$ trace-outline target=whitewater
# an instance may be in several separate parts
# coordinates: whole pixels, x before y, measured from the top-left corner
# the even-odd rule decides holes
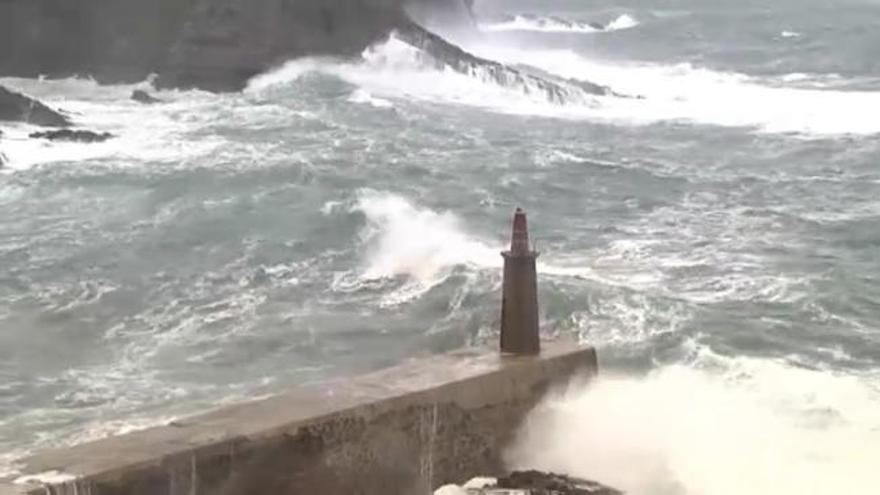
[[[10,162],[0,172],[0,476],[17,472],[17,459],[36,449],[67,445],[172,421],[182,416],[336,377],[354,375],[416,356],[496,342],[501,259],[512,208],[526,208],[538,247],[542,329],[547,339],[569,334],[598,348],[602,378],[588,386],[576,383],[553,394],[532,413],[505,457],[510,466],[556,470],[601,481],[638,495],[815,494],[870,493],[880,480],[874,465],[880,448],[880,151],[880,67],[872,55],[880,7],[868,1],[850,0],[838,6],[807,2],[651,2],[623,7],[612,2],[477,1],[474,33],[443,33],[469,53],[571,88],[566,101],[553,101],[531,83],[502,84],[486,66],[452,67],[393,33],[355,59],[311,58],[291,60],[251,80],[244,92],[218,95],[199,91],[154,90],[149,82],[104,87],[90,80],[1,79],[0,83],[69,110],[83,127],[120,136],[101,144],[49,143],[27,138],[31,125],[0,123],[0,149]],[[128,99],[133,89],[147,89],[166,102],[146,107]],[[614,94],[599,95],[576,89],[584,81],[610,87]]]

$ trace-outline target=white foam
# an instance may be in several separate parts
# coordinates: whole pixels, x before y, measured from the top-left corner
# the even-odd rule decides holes
[[[610,31],[616,31],[620,30],[629,29],[639,26],[639,21],[633,17],[627,14],[623,14],[608,24],[605,28],[605,30]]]
[[[507,456],[513,467],[545,469],[595,479],[636,495],[689,493],[719,495],[752,495],[865,493],[880,482],[875,460],[880,456],[880,397],[875,379],[793,366],[784,362],[750,358],[723,358],[698,347],[692,363],[663,367],[642,378],[604,376],[587,388],[574,388],[565,395],[548,400],[530,416],[517,443]]]
[[[618,93],[642,96],[644,99],[603,98],[599,106],[591,108],[562,108],[557,115],[561,117],[584,118],[636,125],[669,122],[712,124],[721,126],[757,128],[765,132],[811,135],[867,135],[880,133],[880,114],[861,111],[880,106],[880,91],[846,91],[765,85],[759,80],[744,74],[713,71],[688,64],[666,65],[612,62],[587,59],[570,51],[560,50],[524,50],[485,45],[469,47],[481,55],[508,63],[522,63],[532,65],[562,77],[588,80],[609,86]]]
[[[37,97],[49,104],[70,113],[77,127],[99,132],[109,132],[117,137],[101,143],[52,142],[28,137],[30,133],[45,130],[38,127],[24,124],[4,124],[3,129],[2,148],[9,161],[7,168],[12,171],[27,169],[39,165],[70,161],[79,162],[104,158],[114,158],[114,167],[151,160],[178,162],[213,151],[222,141],[209,137],[195,140],[187,133],[193,129],[193,116],[206,115],[205,109],[218,103],[215,97],[197,91],[181,92],[167,92],[160,94],[165,103],[154,105],[144,105],[130,100],[131,91],[138,85],[100,86],[93,81],[72,78],[67,80],[49,81],[22,79],[2,79],[3,84]]]
[[[467,490],[459,486],[455,485],[446,485],[439,488],[434,491],[434,495],[469,495]]]
[[[385,99],[377,98],[372,95],[367,91],[363,89],[356,89],[347,100],[350,102],[370,105],[377,108],[392,108],[394,104],[390,101]]]
[[[426,54],[392,35],[388,40],[363,51],[361,62],[306,58],[291,61],[271,72],[257,77],[249,83],[248,90],[253,92],[266,91],[295,81],[307,74],[317,72],[333,75],[354,84],[374,98],[383,99],[396,98],[473,106],[514,113],[534,114],[558,111],[559,106],[550,104],[543,93],[522,88],[508,88],[493,83],[478,71],[470,75],[461,74],[450,68],[438,69],[435,62]]]
[[[21,485],[39,484],[40,485],[55,485],[69,483],[75,481],[77,477],[69,474],[54,470],[32,475],[22,476],[14,480],[14,484]]]
[[[368,248],[363,276],[369,279],[393,277],[404,275],[426,285],[432,285],[444,276],[448,268],[460,264],[495,268],[501,265],[500,249],[494,248],[474,235],[467,232],[460,219],[449,211],[439,212],[419,206],[402,196],[390,193],[367,190],[361,192],[353,209],[365,213],[368,225],[361,234]]]
[[[556,18],[535,16],[517,15],[510,19],[501,22],[480,24],[480,29],[486,32],[500,32],[515,31],[557,33],[591,33],[629,29],[638,26],[639,22],[633,17],[624,13],[604,26],[599,26],[587,23]]]
[[[505,21],[494,23],[486,23],[480,24],[480,29],[489,32],[522,31],[527,31],[551,33],[593,33],[601,30],[586,23],[575,22],[543,17],[516,15],[511,19]]]
[[[740,127],[770,133],[786,133],[806,137],[880,134],[880,113],[864,112],[864,108],[880,107],[880,91],[847,91],[818,88],[788,87],[785,80],[771,86],[744,74],[713,71],[688,64],[669,65],[612,62],[587,59],[570,51],[513,49],[485,44],[465,47],[481,56],[511,64],[528,64],[564,78],[587,80],[609,86],[618,93],[645,98],[593,97],[563,105],[549,101],[542,92],[519,87],[504,87],[476,72],[466,75],[448,68],[440,69],[423,52],[392,36],[389,40],[366,50],[361,63],[310,59],[295,60],[272,72],[258,77],[250,83],[252,90],[286,84],[313,70],[334,75],[355,85],[377,99],[399,98],[473,106],[503,113],[605,122],[621,125],[645,125],[665,122]]]
[[[786,31],[788,30],[780,32],[780,37],[783,38],[797,38],[802,36],[801,33],[796,32],[792,31]]]

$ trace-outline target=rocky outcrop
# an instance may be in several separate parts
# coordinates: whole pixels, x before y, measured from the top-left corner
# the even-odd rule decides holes
[[[52,141],[64,141],[90,143],[103,142],[115,137],[112,133],[101,133],[85,130],[78,130],[62,129],[52,131],[31,133],[28,137],[38,139],[44,139]]]
[[[623,495],[624,492],[594,481],[569,476],[546,472],[532,470],[528,471],[516,471],[507,476],[499,478],[476,478],[470,481],[463,486],[447,485],[435,491],[433,495],[509,495],[513,494],[522,495]]]
[[[463,12],[461,0],[0,0],[0,75],[65,77],[72,75],[90,75],[103,82],[137,82],[156,72],[159,86],[196,87],[212,90],[236,90],[242,88],[250,77],[290,58],[313,55],[354,56],[392,30],[408,25],[407,5],[416,5],[420,13],[427,16],[432,12]]]
[[[29,123],[35,125],[51,127],[66,127],[71,125],[70,120],[59,112],[32,98],[0,86],[0,120],[22,122]]]
[[[414,23],[409,23],[406,27],[396,30],[396,34],[405,42],[421,50],[430,56],[430,60],[440,69],[448,68],[460,73],[485,80],[506,87],[520,90],[525,93],[543,95],[549,102],[558,104],[577,103],[589,103],[591,96],[615,94],[608,87],[588,82],[559,78],[530,67],[514,67],[478,57],[453,44],[436,34],[425,29]]]

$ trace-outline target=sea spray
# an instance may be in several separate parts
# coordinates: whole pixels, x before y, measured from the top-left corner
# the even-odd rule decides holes
[[[607,372],[594,384],[573,387],[563,395],[549,399],[530,416],[507,460],[515,467],[532,467],[598,479],[637,495],[736,495],[747,493],[759,495],[865,493],[865,489],[880,483],[875,461],[880,455],[880,397],[875,379],[800,367],[784,361],[749,358],[723,358],[703,349],[694,363],[663,366],[641,377],[617,376]]]

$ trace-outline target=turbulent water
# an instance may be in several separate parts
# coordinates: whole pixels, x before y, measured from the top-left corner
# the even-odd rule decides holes
[[[361,60],[300,59],[254,79],[242,94],[157,91],[166,103],[145,107],[127,99],[134,86],[100,86],[88,80],[43,81],[5,78],[2,83],[69,110],[84,127],[121,136],[101,144],[53,144],[27,139],[28,125],[3,125],[0,147],[10,162],[0,173],[0,473],[16,471],[15,459],[33,449],[64,445],[168,421],[174,417],[320,380],[379,368],[412,357],[495,340],[498,320],[501,250],[514,207],[527,208],[541,259],[542,328],[548,337],[569,333],[599,347],[604,379],[543,404],[508,455],[512,465],[555,469],[597,479],[637,494],[794,494],[871,493],[880,481],[875,461],[880,455],[880,163],[880,4],[871,0],[673,1],[481,1],[476,5],[481,34],[455,40],[477,56],[571,84],[588,80],[630,97],[584,95],[553,102],[529,85],[504,85],[484,69],[453,70],[395,36],[365,51]]]

